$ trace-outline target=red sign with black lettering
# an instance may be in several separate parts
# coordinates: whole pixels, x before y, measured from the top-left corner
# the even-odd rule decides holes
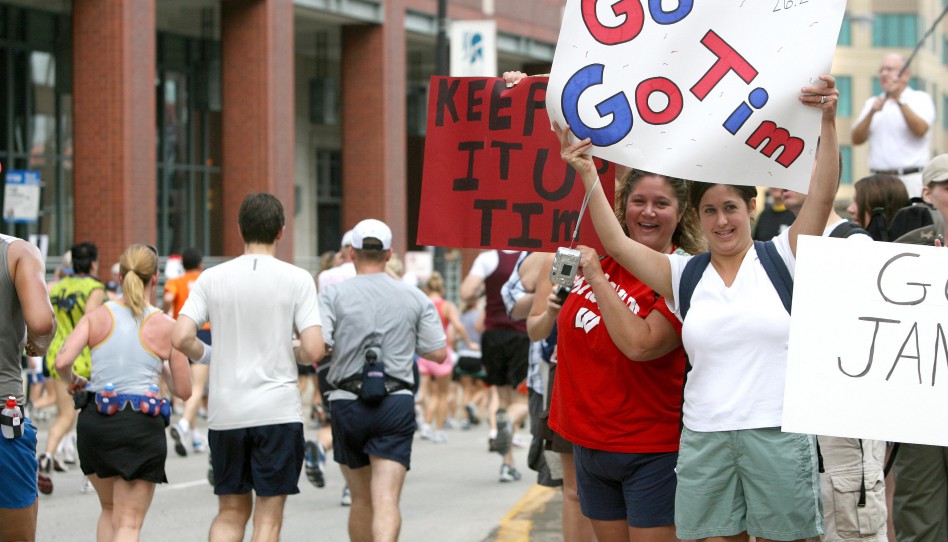
[[[454,247],[508,249],[554,252],[559,246],[569,246],[585,194],[581,177],[561,159],[559,143],[551,128],[545,107],[547,77],[530,77],[510,89],[501,78],[455,78],[435,76],[431,80],[420,217],[417,243],[423,245]],[[587,211],[582,218],[576,243],[592,246],[601,252],[602,248]],[[596,158],[602,185],[609,200],[614,200],[615,168],[611,163]]]

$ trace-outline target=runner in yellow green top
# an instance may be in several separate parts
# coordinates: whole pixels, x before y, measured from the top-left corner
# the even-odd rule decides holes
[[[44,453],[39,455],[39,478],[38,485],[41,492],[48,494],[52,492],[53,487],[50,475],[52,470],[64,471],[65,467],[53,457],[64,436],[74,428],[76,417],[72,396],[68,392],[68,384],[61,381],[54,368],[56,356],[67,338],[83,315],[101,305],[105,298],[105,285],[94,277],[98,268],[98,249],[93,243],[85,242],[74,245],[71,249],[73,272],[49,288],[50,296],[57,320],[57,331],[46,356],[46,363],[54,382],[58,414],[56,419],[50,427]],[[86,347],[75,361],[74,372],[88,379],[91,371],[90,351]]]

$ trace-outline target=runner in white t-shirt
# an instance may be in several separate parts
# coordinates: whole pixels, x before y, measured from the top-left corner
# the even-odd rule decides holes
[[[219,512],[211,527],[211,540],[224,536],[240,538],[252,514],[254,518],[254,539],[264,532],[279,534],[286,496],[300,492],[297,485],[304,457],[303,420],[298,390],[296,362],[314,364],[325,354],[314,280],[306,271],[275,258],[276,246],[285,231],[283,205],[271,194],[260,193],[248,195],[239,209],[238,224],[245,243],[243,255],[206,271],[199,277],[177,319],[172,344],[191,358],[210,363],[208,423],[215,492],[219,497]],[[214,355],[196,337],[197,330],[209,320],[214,331]],[[294,351],[292,340],[294,330],[300,334],[300,348]]]

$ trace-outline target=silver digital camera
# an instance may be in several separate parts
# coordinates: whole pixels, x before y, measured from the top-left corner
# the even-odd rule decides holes
[[[564,247],[559,247],[555,255],[550,273],[550,279],[552,283],[568,287],[572,287],[581,259],[581,252],[575,249]]]

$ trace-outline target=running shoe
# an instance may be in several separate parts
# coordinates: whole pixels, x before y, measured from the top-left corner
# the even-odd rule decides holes
[[[474,426],[479,425],[480,421],[479,417],[478,417],[476,408],[473,404],[469,403],[465,405],[467,417],[467,421],[470,426]]]
[[[325,454],[321,446],[318,442],[311,440],[307,440],[304,446],[305,454],[304,458],[306,477],[312,484],[318,488],[323,488],[325,484],[324,472],[322,466],[325,462]]]
[[[187,442],[189,431],[184,420],[180,420],[170,427],[170,434],[174,442],[174,446],[175,452],[182,457],[187,457],[187,451],[184,442]]]
[[[512,438],[509,418],[505,409],[498,409],[496,416],[497,434],[495,441],[496,452],[504,457],[509,452]]]
[[[347,485],[343,491],[340,503],[340,505],[346,507],[351,506],[351,494]]]
[[[87,476],[83,476],[83,480],[80,486],[80,494],[95,494],[96,490]]]
[[[60,471],[59,468],[56,468],[56,463],[60,460],[57,458],[61,458],[62,463],[69,465],[73,465],[77,463],[76,452],[76,433],[73,431],[66,435],[66,437],[61,440],[54,456],[55,461],[54,466],[55,470]]]
[[[521,475],[517,469],[510,465],[503,463],[500,470],[499,482],[503,483],[507,483],[521,480]]]
[[[39,457],[38,479],[37,482],[38,488],[41,493],[48,495],[53,492],[53,482],[51,476],[51,474],[53,459],[51,455],[44,452]]]
[[[204,435],[196,429],[193,429],[191,432],[192,448],[193,452],[197,454],[204,453],[207,451],[206,439]]]
[[[421,439],[430,440],[432,439],[433,431],[429,423],[423,423],[421,427],[420,434]]]
[[[447,443],[448,439],[443,431],[435,431],[431,433],[430,440],[434,443]]]

